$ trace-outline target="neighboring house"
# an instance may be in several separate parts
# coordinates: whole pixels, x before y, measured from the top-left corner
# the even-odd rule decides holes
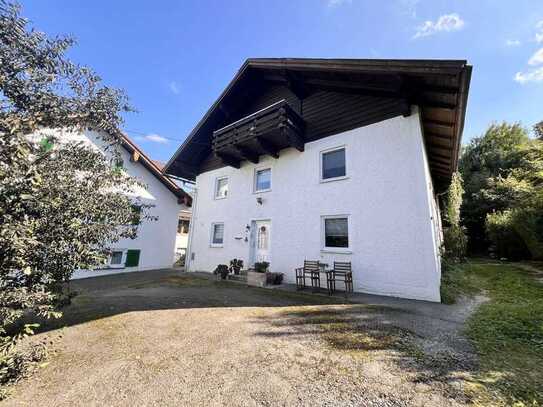
[[[440,259],[441,229],[437,193],[445,191],[456,168],[472,69],[465,61],[403,60],[249,59],[167,164],[164,171],[180,178],[196,181],[187,270],[192,271],[210,271],[233,258],[242,258],[249,267],[256,261],[269,260],[271,271],[284,273],[287,282],[295,282],[295,268],[303,265],[304,259],[323,261],[331,266],[334,261],[351,261],[353,270],[355,291],[434,301],[440,301]]]
[[[80,270],[73,274],[75,279],[115,273],[137,271],[172,267],[174,261],[178,215],[180,211],[188,209],[192,202],[192,198],[162,173],[158,167],[124,134],[120,134],[122,147],[120,152],[122,160],[120,164],[127,173],[137,178],[145,184],[146,188],[139,188],[132,196],[136,200],[153,205],[149,213],[158,217],[158,221],[143,221],[138,228],[138,235],[136,239],[122,239],[112,247],[113,252],[109,259],[106,267],[94,270]],[[104,142],[95,131],[72,132],[61,130],[40,132],[40,134],[53,133],[61,142],[68,141],[81,141],[108,154],[104,146]]]
[[[185,205],[179,212],[177,228],[176,240],[175,245],[175,259],[176,265],[184,265],[185,261],[188,244],[189,229],[191,216],[191,208]],[[160,161],[156,160],[152,160],[156,167],[162,171],[164,167],[164,163]],[[191,194],[190,189],[184,190],[189,195]],[[179,181],[174,181],[177,185],[181,184]],[[185,187],[189,184],[183,183]]]

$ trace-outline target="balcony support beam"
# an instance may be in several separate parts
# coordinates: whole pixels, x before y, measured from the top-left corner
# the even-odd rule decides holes
[[[289,129],[285,126],[281,128],[281,133],[285,136],[290,146],[296,148],[298,151],[303,152],[305,147],[304,148],[305,143],[303,138],[293,130]]]
[[[216,153],[217,157],[220,158],[223,163],[223,164],[234,167],[234,168],[239,169],[240,167],[240,161],[236,158],[232,156],[222,153]]]
[[[246,147],[245,147],[238,145],[234,145],[235,150],[245,159],[255,164],[259,164],[259,157],[258,153]]]
[[[255,140],[258,146],[267,154],[271,156],[276,159],[280,158],[279,157],[279,151],[273,144],[266,140],[260,137],[256,137]]]

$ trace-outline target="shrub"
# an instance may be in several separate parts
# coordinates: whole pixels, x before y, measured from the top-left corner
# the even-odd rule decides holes
[[[243,267],[243,260],[235,258],[230,261],[230,272],[234,273],[235,275],[239,275],[241,270]]]
[[[492,244],[491,249],[495,251],[496,255],[500,258],[506,258],[512,260],[517,260],[529,257],[529,253],[525,243],[515,228],[513,211],[507,209],[506,211],[498,212],[487,215],[485,224],[488,237]]]
[[[227,265],[225,264],[219,264],[214,271],[214,274],[219,275],[220,275],[221,279],[226,279],[229,273],[229,269]]]
[[[268,272],[266,278],[266,283],[270,285],[279,285],[282,283],[284,275],[283,274],[283,273],[272,272]]]
[[[265,262],[256,262],[254,265],[255,272],[264,273],[266,273],[268,270],[270,264],[271,263],[263,261]]]

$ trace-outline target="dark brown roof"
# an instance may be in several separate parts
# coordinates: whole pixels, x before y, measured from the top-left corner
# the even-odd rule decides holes
[[[452,174],[456,170],[465,116],[472,67],[464,60],[393,60],[276,58],[258,58],[247,60],[232,80],[165,166],[163,172],[193,180],[198,173],[201,162],[210,154],[212,132],[230,122],[225,119],[236,105],[244,103],[260,91],[262,82],[282,83],[302,99],[307,89],[316,89],[400,99],[410,105],[420,106],[424,135],[432,176],[441,189],[447,185]]]
[[[157,166],[156,161],[152,160],[124,133],[120,132],[121,144],[131,155],[132,159],[135,159],[139,162],[154,176],[176,196],[182,200],[186,205],[191,206],[192,201],[192,197],[188,194],[174,182],[162,173],[162,167]]]

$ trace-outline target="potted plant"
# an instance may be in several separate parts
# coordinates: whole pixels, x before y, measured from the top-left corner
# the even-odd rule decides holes
[[[221,277],[221,279],[225,280],[227,277],[229,273],[229,269],[227,265],[223,264],[219,264],[214,271],[214,275],[215,274]]]
[[[243,267],[243,260],[233,258],[230,262],[230,272],[234,274],[235,275],[239,275],[241,270]]]
[[[256,262],[254,265],[254,269],[247,272],[247,284],[251,286],[264,287],[267,281],[267,271],[269,268],[269,262]]]
[[[282,284],[283,278],[284,277],[283,273],[273,272],[269,272],[267,273],[266,274],[267,278],[266,280],[268,285],[278,285]]]

